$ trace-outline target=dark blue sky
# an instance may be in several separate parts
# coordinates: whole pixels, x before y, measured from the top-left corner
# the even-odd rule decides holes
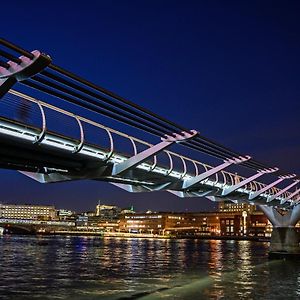
[[[50,54],[56,64],[74,72],[186,127],[196,129],[202,134],[241,152],[250,154],[259,160],[299,173],[300,165],[298,158],[300,151],[299,114],[300,80],[300,1],[109,1],[23,1],[6,1],[1,4],[2,36],[30,50],[38,49]],[[49,185],[40,185],[12,171],[0,171],[1,181],[1,202],[53,203],[57,206],[79,210],[92,209],[99,198],[105,203],[115,203],[121,206],[135,205],[137,209],[170,210],[199,210],[211,208],[213,204],[204,199],[180,199],[167,193],[149,194],[128,194],[106,183],[89,181]]]

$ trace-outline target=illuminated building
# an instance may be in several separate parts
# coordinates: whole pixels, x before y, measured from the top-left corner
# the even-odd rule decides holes
[[[197,235],[202,236],[216,236],[220,235],[220,214],[217,212],[202,212],[200,213],[194,213],[192,214],[198,218],[198,220],[200,229],[197,233]]]
[[[118,217],[121,212],[121,208],[118,207],[113,205],[102,205],[98,204],[96,207],[96,211],[95,216],[100,217],[103,219],[113,219],[118,218]]]
[[[129,207],[131,208],[125,208],[121,210],[121,214],[135,214],[135,212],[133,206]]]
[[[237,236],[260,237],[270,237],[272,231],[272,227],[266,216],[260,211],[256,211],[251,214],[244,214],[244,216],[241,214],[224,214],[220,215],[220,228],[221,236]]]
[[[243,235],[242,232],[243,229],[242,224],[242,220],[241,216],[237,215],[225,215],[221,217],[220,218],[220,228],[221,236],[238,236]]]
[[[249,217],[248,225],[248,230],[247,235],[251,237],[253,236],[260,237],[271,237],[272,229],[273,228],[270,222],[266,216],[262,213],[262,212],[258,211],[257,212],[253,212]]]
[[[82,215],[78,215],[76,221],[76,226],[79,227],[88,226],[88,216]]]
[[[57,212],[59,219],[60,220],[74,220],[75,218],[75,214],[77,214],[73,211],[64,209],[59,209]]]
[[[255,205],[253,205],[245,203],[237,203],[237,204],[230,201],[221,201],[223,202],[219,202],[219,210],[220,212],[233,213],[240,213],[244,211],[248,212],[246,213],[251,213],[257,210]]]
[[[52,220],[56,219],[56,210],[54,206],[38,205],[30,205],[24,204],[26,205],[12,204],[0,204],[0,218],[11,219],[16,219],[39,220]]]
[[[250,214],[245,211],[241,212],[212,212],[190,213],[170,213],[166,212],[152,213],[147,213],[127,214],[121,217],[119,227],[120,231],[134,233],[147,233],[163,235],[205,237],[229,236],[234,237],[248,236],[246,237],[260,238],[269,237],[272,229],[265,215],[259,211],[255,211]]]
[[[237,236],[260,237],[269,237],[272,231],[272,227],[266,216],[259,210],[257,210],[255,205],[244,203],[235,203],[228,201],[219,202],[220,222],[220,228],[221,236]]]
[[[77,229],[86,230],[108,231],[113,232],[119,231],[119,217],[122,212],[121,208],[117,206],[113,205],[104,205],[99,202],[96,207],[95,211],[84,212],[77,215],[76,223]],[[128,209],[128,213],[132,213],[132,211]]]
[[[219,220],[216,213],[200,213],[196,214],[190,213],[171,213],[167,212],[155,213],[149,213],[127,214],[121,217],[120,222],[120,230],[124,232],[148,233],[166,235],[164,234],[179,235],[215,235],[219,234]]]
[[[92,225],[94,225],[101,230],[108,232],[115,232],[119,231],[119,225],[120,221],[118,220],[105,220],[98,222]]]
[[[154,233],[159,233],[162,229],[163,231],[163,225],[165,222],[165,216],[164,214],[164,218],[162,214],[156,213],[148,213],[150,214],[145,213],[141,214],[137,214],[125,214],[121,216],[120,223],[120,230],[125,232]]]

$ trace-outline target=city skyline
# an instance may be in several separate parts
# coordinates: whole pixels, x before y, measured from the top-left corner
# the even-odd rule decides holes
[[[141,212],[153,211],[154,212],[176,212],[180,213],[187,212],[211,212],[219,210],[219,202],[211,206],[211,208],[206,207],[202,210],[189,210],[188,208],[183,210],[176,209],[176,210],[169,209],[161,210],[156,210],[151,208],[150,206],[145,208],[139,208],[142,206],[136,205],[138,206],[133,205],[129,200],[125,202],[129,205],[123,205],[124,201],[117,199],[113,200],[101,199],[97,199],[94,201],[88,199],[90,206],[83,209],[76,210],[75,207],[69,206],[64,206],[61,202],[57,201],[53,201],[49,200],[49,201],[38,200],[34,201],[32,200],[18,201],[18,199],[5,199],[7,200],[0,199],[0,204],[7,205],[5,204],[12,205],[22,205],[53,206],[57,209],[64,209],[71,210],[77,213],[85,212],[89,211],[93,211],[97,205],[110,205],[114,205],[124,209],[131,207],[133,207],[134,211]],[[55,204],[58,203],[58,205]]]
[[[58,209],[54,206],[37,205],[27,204],[6,204],[0,203],[0,235],[7,234],[38,234],[71,235],[90,235],[107,237],[158,238],[195,238],[208,237],[217,239],[221,237],[226,238],[244,239],[252,238],[257,240],[266,238],[270,238],[270,233],[272,230],[272,226],[263,212],[257,210],[257,207],[249,204],[234,204],[230,202],[220,202],[217,211],[211,212],[189,212],[135,211],[133,207],[127,208],[123,208],[113,205],[101,204],[99,201],[92,211],[78,212],[63,209]]]

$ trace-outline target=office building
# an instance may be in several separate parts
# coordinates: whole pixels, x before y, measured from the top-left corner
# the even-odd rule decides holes
[[[42,205],[34,205],[26,204],[22,205],[16,204],[0,204],[0,218],[11,219],[16,219],[39,220],[53,220],[57,218],[57,214],[56,210],[54,206]]]
[[[238,214],[243,212],[244,211],[248,212],[246,213],[251,213],[255,211],[256,211],[256,207],[257,206],[246,203],[234,203],[230,201],[222,201],[218,203],[219,207],[218,207],[220,212],[232,213],[236,213]]]

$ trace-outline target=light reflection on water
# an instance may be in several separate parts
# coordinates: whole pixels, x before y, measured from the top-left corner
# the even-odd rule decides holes
[[[186,240],[126,239],[116,238],[76,237],[68,237],[2,236],[0,240],[0,250],[1,254],[0,269],[1,274],[0,287],[0,299],[130,299],[285,299],[300,299],[300,266],[297,262],[277,261],[269,261],[267,257],[268,243],[260,243],[248,241]]]

